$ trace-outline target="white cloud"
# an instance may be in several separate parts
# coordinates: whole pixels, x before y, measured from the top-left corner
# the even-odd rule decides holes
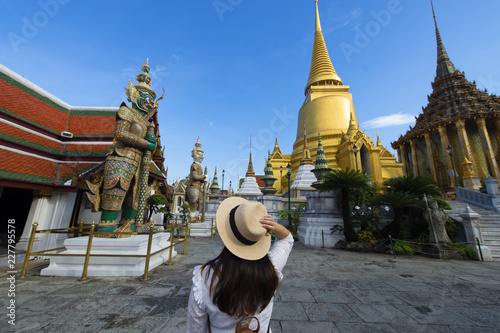
[[[404,114],[400,112],[399,113],[385,116],[379,117],[363,122],[361,126],[363,128],[372,128],[376,129],[386,127],[390,127],[409,124],[409,125],[413,125],[415,122],[415,116],[410,114]]]

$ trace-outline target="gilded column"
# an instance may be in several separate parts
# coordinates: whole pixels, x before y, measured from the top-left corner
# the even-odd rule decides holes
[[[493,178],[499,180],[500,174],[491,143],[491,142],[486,126],[486,122],[484,118],[480,118],[475,120],[478,127],[482,142],[485,155],[488,161],[489,167],[489,171]]]
[[[410,175],[408,171],[409,166],[409,162],[406,157],[407,155],[406,148],[405,144],[400,145],[401,157],[400,161],[404,164],[403,165],[404,176],[408,176],[407,177]]]
[[[456,121],[457,130],[459,139],[461,146],[462,151],[467,159],[473,163],[473,167],[475,171],[475,167],[474,162],[472,158],[471,150],[466,130],[465,129],[465,120],[461,119]]]
[[[411,153],[413,170],[413,176],[415,176],[415,177],[419,175],[418,170],[418,168],[416,154],[415,139],[411,139],[413,140],[410,140]]]
[[[438,129],[442,145],[442,150],[445,156],[446,156],[446,160],[447,170],[452,170],[452,164],[450,156],[447,152],[447,148],[449,144],[449,142],[445,127],[439,125]],[[454,188],[455,186],[453,175],[448,172],[448,183],[449,187]]]
[[[431,133],[427,132],[424,135],[426,143],[428,157],[431,170],[431,174],[433,178],[436,182],[438,181],[437,174],[437,172],[435,162],[433,157],[432,144],[430,134]]]

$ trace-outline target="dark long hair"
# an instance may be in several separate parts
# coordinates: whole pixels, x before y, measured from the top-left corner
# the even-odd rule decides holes
[[[267,255],[260,259],[254,261],[242,259],[234,255],[225,246],[219,256],[203,265],[202,270],[208,267],[214,271],[210,283],[210,294],[212,298],[212,302],[223,312],[231,316],[235,315],[252,315],[259,312],[267,306],[274,295],[279,283],[277,274],[273,265]]]

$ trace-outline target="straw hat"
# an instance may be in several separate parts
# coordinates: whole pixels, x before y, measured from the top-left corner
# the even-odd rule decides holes
[[[267,231],[259,222],[261,218],[268,214],[264,205],[255,201],[251,201],[238,197],[231,197],[224,200],[220,205],[216,214],[216,223],[217,229],[224,244],[230,252],[240,258],[248,260],[256,260],[260,259],[266,255],[270,248],[271,238],[270,234],[266,236]]]

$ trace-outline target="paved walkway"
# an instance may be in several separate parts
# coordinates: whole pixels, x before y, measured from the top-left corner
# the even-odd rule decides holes
[[[349,252],[341,250],[315,248],[296,243],[284,272],[285,278],[277,292],[271,328],[273,333],[288,332],[465,332],[498,332],[500,320],[500,263],[433,259],[416,256],[395,258],[387,255]],[[189,238],[187,255],[179,254],[170,266],[163,265],[150,272],[150,279],[144,282],[139,278],[93,278],[83,281],[67,277],[41,277],[38,271],[48,263],[32,261],[26,279],[17,279],[15,288],[16,320],[14,332],[185,332],[185,317],[193,267],[214,257],[223,249],[219,237],[209,238]],[[6,312],[8,285],[5,266],[1,268],[2,309]],[[0,328],[0,332],[7,332],[11,328],[4,313]]]

